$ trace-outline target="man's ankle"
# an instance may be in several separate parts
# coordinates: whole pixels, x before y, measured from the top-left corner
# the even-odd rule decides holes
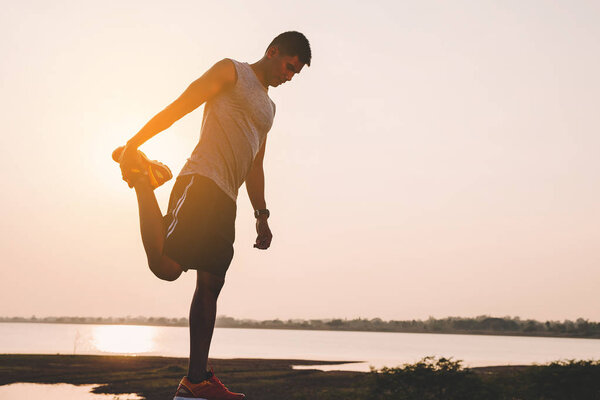
[[[204,381],[211,378],[212,376],[212,372],[207,370],[204,374],[200,373],[201,374],[196,374],[188,373],[187,377],[190,382],[196,384]]]
[[[140,175],[134,178],[135,179],[133,183],[133,188],[137,190],[138,189],[145,189],[149,188],[153,190],[149,177],[146,175],[140,174]]]

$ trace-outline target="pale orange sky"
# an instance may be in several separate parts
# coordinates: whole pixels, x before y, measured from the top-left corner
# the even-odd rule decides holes
[[[174,283],[161,282],[148,271],[139,236],[135,196],[120,179],[120,171],[110,158],[111,150],[123,143],[216,61],[226,57],[254,63],[272,38],[283,30],[298,29],[307,35],[313,47],[313,63],[290,83],[269,91],[277,106],[277,117],[269,135],[266,160],[267,195],[275,241],[267,253],[253,249],[254,231],[252,211],[243,187],[238,204],[236,252],[219,305],[219,314],[251,318],[379,317],[389,319],[489,315],[544,319],[585,318],[600,320],[596,297],[600,290],[600,142],[597,112],[600,89],[600,6],[597,2],[493,1],[350,2],[312,1],[301,2],[181,1],[170,4],[152,1],[99,2],[31,1],[6,3],[0,16],[1,84],[0,111],[0,166],[3,172],[0,289],[0,315],[186,316],[195,281],[190,272]],[[202,114],[200,108],[142,147],[147,154],[168,164],[177,173],[197,142]],[[164,211],[172,182],[156,191]]]

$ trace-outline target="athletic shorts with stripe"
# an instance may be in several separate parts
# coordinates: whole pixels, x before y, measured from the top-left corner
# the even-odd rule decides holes
[[[235,238],[236,203],[228,196],[209,178],[199,175],[184,175],[177,178],[170,197],[168,211],[164,218],[166,230],[166,237],[163,253],[181,265],[184,270],[193,269],[205,271],[224,278],[233,256],[233,245]]]

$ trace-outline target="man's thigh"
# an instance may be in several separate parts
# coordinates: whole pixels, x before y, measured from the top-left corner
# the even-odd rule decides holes
[[[219,276],[224,277],[233,257],[233,245],[235,238],[235,223],[236,207],[235,202],[219,189],[217,185],[210,179],[199,175],[179,176],[172,191],[169,203],[169,209],[164,218],[166,230],[165,246],[163,253],[180,264],[184,270],[193,269],[205,271]]]

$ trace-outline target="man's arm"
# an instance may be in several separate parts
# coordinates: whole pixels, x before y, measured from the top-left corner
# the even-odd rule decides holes
[[[263,165],[266,143],[266,138],[265,140],[256,156],[251,169],[246,178],[246,187],[248,195],[254,210],[262,209],[266,209],[266,204],[264,192],[264,172]],[[257,218],[256,224],[257,238],[254,247],[261,249],[265,249],[269,248],[273,236],[269,228],[266,215],[262,215]]]
[[[215,64],[199,78],[190,84],[188,88],[173,102],[160,112],[153,117],[139,132],[128,141],[121,162],[122,168],[126,168],[138,158],[135,155],[137,148],[151,138],[169,127],[188,113],[194,110],[213,97],[234,85],[237,79],[236,71],[232,61],[228,59],[223,59]]]

